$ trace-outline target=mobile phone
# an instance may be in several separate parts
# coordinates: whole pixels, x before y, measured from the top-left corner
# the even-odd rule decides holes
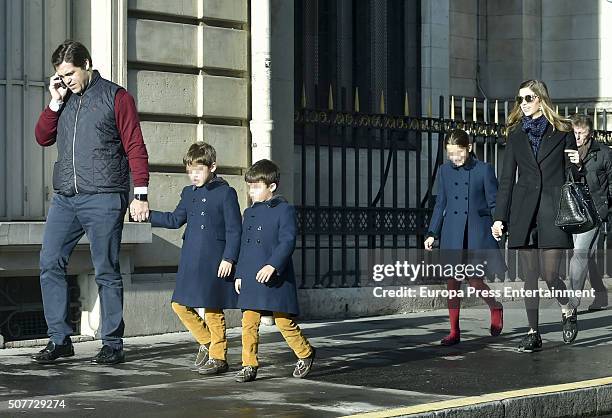
[[[67,86],[63,81],[63,80],[60,76],[56,75],[55,76],[53,79],[56,88],[57,88],[59,83],[59,87],[66,88],[67,88]]]

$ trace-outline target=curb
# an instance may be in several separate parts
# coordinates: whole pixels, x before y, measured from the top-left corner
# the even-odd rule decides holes
[[[388,418],[392,417],[431,418],[451,417],[456,418],[501,418],[528,417],[549,418],[573,416],[596,416],[612,412],[612,377],[601,378],[571,383],[508,391],[417,405],[401,408],[351,415],[350,418]]]

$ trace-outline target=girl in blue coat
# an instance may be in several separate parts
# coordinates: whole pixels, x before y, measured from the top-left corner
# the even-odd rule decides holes
[[[457,129],[450,131],[445,140],[445,146],[450,161],[441,165],[437,176],[438,194],[429,227],[428,237],[425,241],[425,248],[430,251],[436,238],[440,239],[440,250],[450,250],[445,253],[461,253],[461,260],[457,259],[461,264],[481,264],[486,260],[486,271],[490,274],[496,273],[501,274],[505,271],[505,265],[497,243],[490,233],[496,200],[497,182],[493,167],[489,164],[480,161],[471,153],[472,145],[468,134],[462,130]],[[484,299],[491,311],[491,320],[490,333],[494,336],[501,334],[503,324],[503,307],[492,297],[490,288],[483,282],[483,278],[476,275],[469,277],[469,283]],[[441,341],[441,345],[450,346],[460,342],[459,314],[460,306],[460,297],[449,297],[448,305],[451,333]],[[447,284],[448,294],[456,293],[460,288],[461,280],[449,277]]]
[[[184,160],[192,185],[186,187],[182,190],[180,202],[173,212],[150,211],[150,219],[152,226],[176,229],[186,224],[175,288],[172,298],[172,307],[182,322],[200,344],[195,363],[198,372],[203,375],[222,373],[228,370],[226,359],[227,345],[224,313],[223,309],[237,308],[237,299],[234,289],[232,270],[238,259],[241,231],[241,216],[236,192],[226,181],[215,175],[216,167],[216,152],[211,145],[201,142],[191,146]],[[204,321],[196,311],[197,307],[206,309]]]
[[[238,305],[243,310],[242,325],[242,360],[243,368],[236,377],[237,382],[246,382],[255,380],[259,364],[257,354],[259,336],[258,332],[262,314],[266,311],[271,311],[276,324],[288,344],[298,358],[293,374],[294,377],[303,378],[310,372],[316,351],[304,336],[293,318],[299,311],[294,271],[291,257],[294,250],[297,232],[295,209],[283,197],[274,195],[279,183],[280,175],[279,167],[270,160],[260,160],[251,166],[245,175],[253,205],[244,211],[240,255],[236,270],[236,292],[240,293]]]

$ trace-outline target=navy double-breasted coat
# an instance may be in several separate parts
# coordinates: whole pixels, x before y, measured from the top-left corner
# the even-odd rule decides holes
[[[496,204],[497,186],[497,180],[494,169],[490,164],[480,161],[473,154],[463,166],[456,167],[449,161],[441,165],[437,176],[438,192],[436,202],[429,225],[429,235],[440,239],[440,250],[468,250],[470,256],[487,260],[489,270],[500,274],[505,271],[506,267],[497,242],[493,237],[491,231]]]
[[[188,186],[182,190],[180,202],[173,212],[150,211],[150,221],[152,226],[176,229],[187,223],[183,238],[183,243],[172,301],[191,307],[200,307],[214,309],[237,308],[237,296],[234,289],[233,276],[222,278],[217,277],[220,262],[225,259],[235,264],[238,260],[241,234],[241,222],[240,209],[236,192],[226,181],[219,177],[215,177],[202,187]]]
[[[282,196],[276,196],[267,201],[255,203],[244,212],[239,261],[237,265],[235,277],[242,279],[241,288],[238,304],[239,308],[251,310],[261,310],[299,315],[299,310],[292,256],[295,246],[297,230],[295,210]],[[272,266],[277,270],[268,283],[260,283],[256,281],[257,272],[266,265]]]

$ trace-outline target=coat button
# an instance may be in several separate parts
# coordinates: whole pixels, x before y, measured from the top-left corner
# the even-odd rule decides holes
[[[201,228],[202,230],[206,228],[205,227],[204,225],[201,225]]]
[[[458,196],[455,196],[455,199],[458,199]]]
[[[468,185],[470,183],[466,182],[465,181],[465,185]]]
[[[205,214],[205,212],[201,212],[201,215],[204,216]]]
[[[250,243],[250,239],[247,239],[247,243]]]
[[[206,202],[206,198],[202,198],[202,202]]]
[[[262,225],[258,226],[257,230],[260,231],[262,230],[262,226],[260,226]]]
[[[454,214],[457,214],[459,212],[455,211],[454,210]]]
[[[467,214],[469,212],[465,211],[464,210],[464,214]]]
[[[458,185],[458,182],[455,182],[455,185]]]
[[[463,199],[468,200],[468,198],[466,197]]]
[[[257,239],[257,243],[261,243],[260,239]]]

